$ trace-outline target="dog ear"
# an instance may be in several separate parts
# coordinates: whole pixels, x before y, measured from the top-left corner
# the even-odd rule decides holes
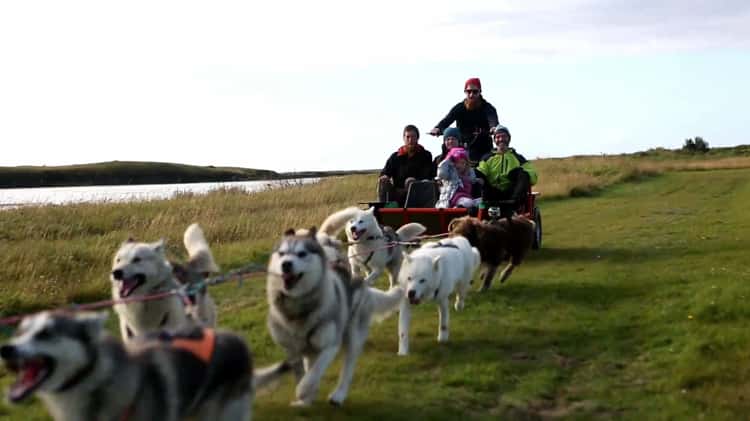
[[[108,313],[104,311],[99,312],[78,312],[73,316],[76,321],[82,324],[88,337],[93,339],[98,337],[105,329],[105,324],[108,317]]]
[[[370,214],[374,214],[375,209],[376,208],[371,206],[371,207],[368,208],[365,212]]]
[[[155,252],[157,253],[164,254],[165,239],[161,239],[151,244],[150,245],[151,249]]]
[[[124,245],[135,243],[136,241],[134,237],[133,236],[129,236],[126,240],[121,243],[121,246],[126,246]]]
[[[311,237],[315,237],[317,232],[317,227],[313,226],[308,229],[308,236]]]
[[[294,236],[295,234],[295,230],[292,228],[290,228],[286,230],[283,235],[286,236]]]

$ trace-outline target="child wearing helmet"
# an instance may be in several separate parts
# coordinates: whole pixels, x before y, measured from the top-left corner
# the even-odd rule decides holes
[[[436,208],[459,207],[471,207],[476,206],[477,199],[472,199],[472,185],[477,179],[473,169],[470,165],[468,154],[464,148],[458,147],[454,147],[448,151],[446,158],[438,165],[437,172],[437,178],[441,181],[440,194],[439,198],[435,206]]]

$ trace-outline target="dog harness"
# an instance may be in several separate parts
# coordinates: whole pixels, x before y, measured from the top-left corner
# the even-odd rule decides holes
[[[166,332],[161,332],[158,336],[158,341],[166,343],[169,347],[187,351],[209,366],[215,349],[215,333],[214,329],[202,328],[199,330],[193,331],[186,335],[182,334],[176,335]],[[130,421],[135,412],[135,401],[127,406],[119,417],[117,421]],[[201,390],[196,396],[196,402],[202,395],[205,388],[201,388]]]
[[[458,246],[454,244],[446,244],[441,242],[437,242],[435,246],[435,248],[453,248],[458,249]]]
[[[215,333],[214,329],[202,328],[200,337],[192,336],[174,336],[167,334],[167,337],[162,336],[162,340],[167,340],[172,348],[174,348],[186,351],[190,353],[205,363],[209,364],[215,348]]]
[[[367,237],[365,241],[371,241],[376,240],[383,239],[387,246],[390,243],[395,243],[399,241],[398,235],[391,229],[389,227],[385,227],[381,225],[380,228],[384,234],[376,236],[372,235]],[[367,268],[368,270],[372,270],[368,264],[373,257],[375,253],[379,248],[375,248],[370,252],[365,260],[360,260],[361,264]],[[387,253],[389,257],[392,256],[394,247],[387,247]]]

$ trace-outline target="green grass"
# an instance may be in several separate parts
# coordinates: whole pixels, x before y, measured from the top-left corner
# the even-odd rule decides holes
[[[258,396],[255,403],[256,420],[343,419],[530,419],[552,417],[579,419],[742,419],[750,410],[750,307],[746,259],[750,248],[750,169],[662,173],[633,182],[604,185],[589,197],[541,201],[545,232],[543,249],[532,254],[504,285],[495,284],[488,293],[470,295],[465,311],[452,314],[450,343],[437,345],[437,309],[431,304],[414,309],[410,357],[397,357],[396,317],[374,326],[344,409],[330,408],[324,398],[334,387],[339,362],[326,375],[319,398],[310,409],[289,408],[294,386],[289,379],[272,392]],[[76,296],[93,299],[107,293],[107,262],[121,240],[131,231],[148,240],[166,234],[173,253],[180,255],[179,234],[194,218],[202,222],[220,263],[227,269],[251,260],[263,261],[277,234],[287,227],[319,223],[329,211],[362,199],[373,177],[356,176],[312,186],[265,194],[178,198],[172,201],[137,204],[38,208],[0,213],[0,282],[4,291],[0,301],[0,314],[58,303]],[[212,289],[220,308],[220,326],[245,335],[260,366],[283,356],[266,332],[264,279],[257,276],[242,286],[222,285]],[[34,403],[18,407],[0,406],[0,416],[13,420],[48,419],[40,405]],[[0,382],[4,386],[11,380],[5,375]]]

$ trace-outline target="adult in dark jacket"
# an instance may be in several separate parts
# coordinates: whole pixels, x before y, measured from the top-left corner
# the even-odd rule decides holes
[[[455,105],[443,119],[430,131],[431,135],[438,136],[455,121],[457,126],[461,133],[462,146],[469,152],[470,160],[475,163],[492,150],[492,145],[490,128],[495,127],[499,122],[495,107],[485,100],[481,94],[481,83],[479,78],[470,78],[465,83],[464,91],[467,96],[463,101]]]
[[[390,156],[380,174],[378,188],[378,200],[382,202],[395,201],[402,207],[404,203],[409,184],[416,180],[432,179],[434,172],[431,153],[418,144],[419,132],[416,126],[409,125],[404,128],[403,135],[404,145]]]

